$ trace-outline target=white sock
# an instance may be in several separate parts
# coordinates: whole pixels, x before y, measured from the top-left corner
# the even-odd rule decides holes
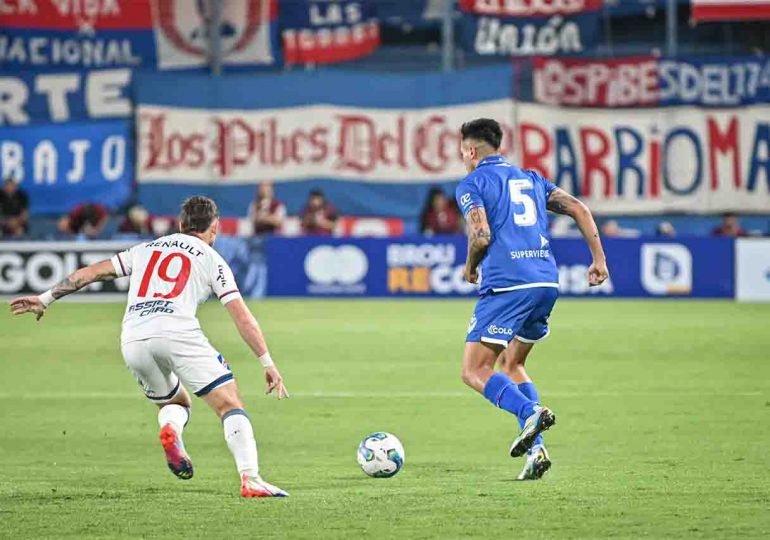
[[[235,460],[238,471],[241,475],[246,474],[249,476],[258,476],[259,472],[257,447],[251,423],[245,412],[241,409],[234,409],[225,413],[222,420],[224,428],[224,435],[228,446]]]
[[[162,427],[167,424],[171,424],[177,432],[181,435],[185,426],[189,419],[190,415],[190,409],[177,404],[170,404],[162,407],[159,411],[158,416],[158,420],[160,427]]]

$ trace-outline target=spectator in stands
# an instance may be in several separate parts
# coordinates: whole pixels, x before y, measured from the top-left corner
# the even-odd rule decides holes
[[[108,218],[108,212],[105,207],[97,203],[84,203],[77,206],[66,215],[61,218],[58,224],[58,228],[61,233],[67,235],[76,235],[83,234],[91,239],[98,237],[106,225]]]
[[[135,204],[128,209],[123,219],[118,228],[118,233],[135,234],[143,236],[153,236],[153,218],[145,208],[139,204]]]
[[[602,225],[601,229],[601,233],[603,237],[607,238],[616,237],[620,237],[620,226],[616,220],[608,220]]]
[[[726,213],[723,214],[721,223],[719,227],[715,228],[712,232],[714,236],[737,237],[744,237],[749,235],[740,225],[738,217],[733,213]]]
[[[445,193],[440,188],[434,187],[430,191],[421,216],[421,233],[428,235],[451,235],[460,233],[462,226],[458,211],[455,206],[451,204]]]
[[[302,214],[302,230],[305,235],[332,235],[338,218],[338,214],[335,208],[327,201],[325,196],[321,190],[312,190]]]
[[[656,236],[661,237],[672,238],[676,236],[676,231],[674,227],[671,223],[667,221],[663,221],[657,226],[656,231]]]
[[[272,182],[262,182],[258,186],[254,201],[249,205],[248,216],[253,225],[255,235],[272,234],[279,233],[286,217],[286,209],[285,204],[275,198],[274,189]]]
[[[25,234],[27,230],[28,220],[29,215],[28,208],[28,199],[26,194],[18,188],[18,185],[14,178],[9,176],[5,179],[2,191],[0,191],[0,237],[19,237]]]
[[[601,233],[604,238],[635,238],[640,236],[640,231],[635,229],[625,228],[621,227],[619,223],[615,220],[612,219],[605,222],[601,227]]]

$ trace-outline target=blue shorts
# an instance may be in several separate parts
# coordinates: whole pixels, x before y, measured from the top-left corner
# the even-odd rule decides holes
[[[554,287],[536,287],[499,293],[489,292],[479,299],[469,325],[466,342],[483,342],[497,344],[506,348],[513,338],[526,343],[534,343],[543,339],[549,334],[548,319],[558,296],[558,289]]]

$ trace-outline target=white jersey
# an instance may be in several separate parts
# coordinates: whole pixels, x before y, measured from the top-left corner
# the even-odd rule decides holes
[[[206,300],[213,291],[223,305],[241,297],[231,270],[222,257],[210,246],[195,236],[178,233],[137,245],[112,257],[111,261],[118,277],[130,276],[130,286],[121,339],[124,343],[158,337],[171,337],[180,338],[202,336],[199,322],[196,316],[198,305]]]

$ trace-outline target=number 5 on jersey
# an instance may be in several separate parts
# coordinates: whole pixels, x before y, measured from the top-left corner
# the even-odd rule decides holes
[[[535,202],[532,197],[523,191],[533,189],[533,182],[529,179],[509,179],[509,190],[511,202],[523,206],[523,213],[517,213],[514,208],[514,221],[517,226],[532,226],[536,224],[537,220],[537,208]]]
[[[162,260],[158,269],[158,277],[162,280],[174,285],[172,290],[166,294],[159,292],[155,292],[151,297],[156,298],[172,299],[180,295],[184,289],[189,279],[191,270],[191,262],[188,256],[181,253],[171,253]],[[143,275],[137,297],[143,298],[147,296],[151,278],[157,265],[162,252],[158,251],[153,251],[147,265],[144,275]],[[169,276],[169,267],[174,259],[179,259],[181,263],[179,270],[175,275]]]

